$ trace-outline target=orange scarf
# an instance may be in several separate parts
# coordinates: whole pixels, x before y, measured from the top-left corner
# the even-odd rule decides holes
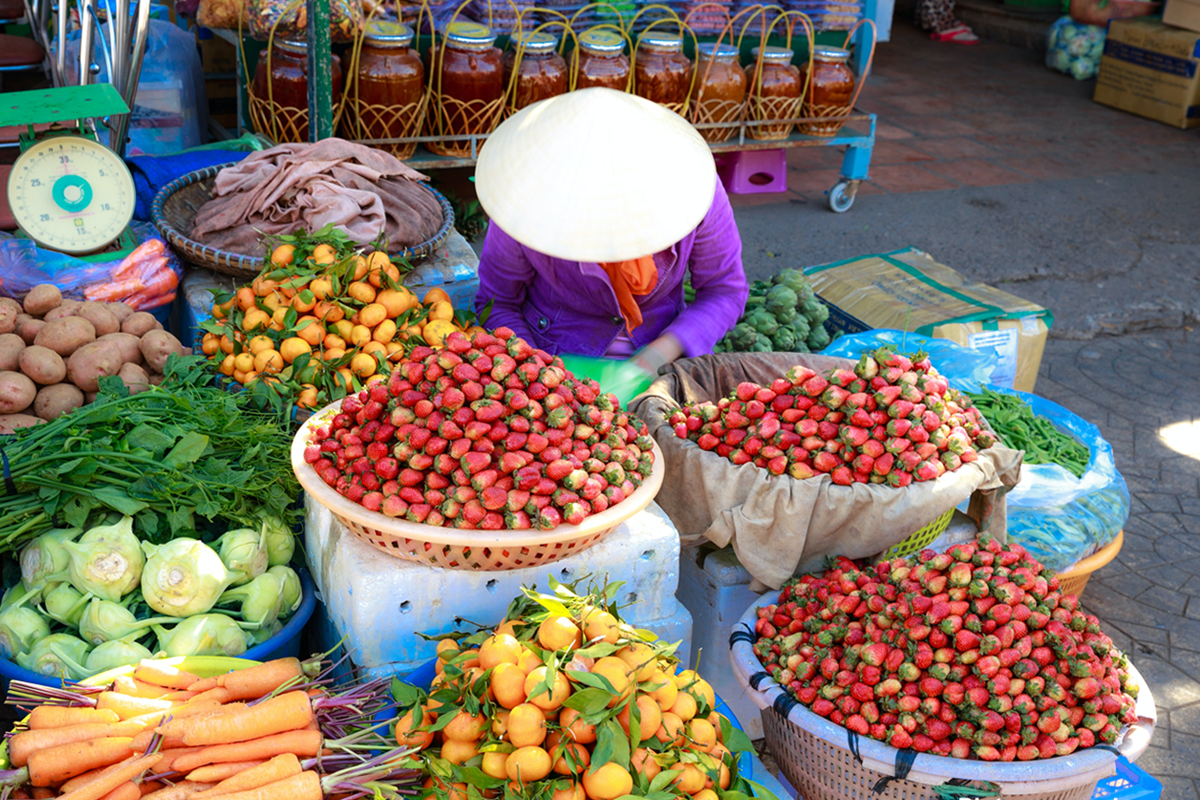
[[[652,255],[635,259],[617,262],[603,262],[599,264],[607,274],[614,289],[621,313],[625,320],[627,329],[630,334],[643,323],[642,313],[634,295],[644,296],[653,291],[657,284],[658,276],[657,268]]]

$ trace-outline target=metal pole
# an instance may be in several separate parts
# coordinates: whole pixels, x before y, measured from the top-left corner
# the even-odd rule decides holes
[[[306,0],[307,10],[308,60],[308,101],[310,141],[316,142],[333,136],[332,57],[330,46],[330,0]]]

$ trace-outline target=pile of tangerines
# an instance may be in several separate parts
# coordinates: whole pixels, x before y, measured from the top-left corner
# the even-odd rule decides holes
[[[736,772],[736,754],[750,749],[749,738],[715,710],[717,699],[711,686],[693,670],[678,671],[673,647],[620,621],[618,608],[605,600],[615,593],[614,585],[580,595],[568,586],[552,582],[552,596],[525,590],[500,626],[463,639],[445,638],[438,643],[437,675],[428,693],[397,683],[395,689],[400,712],[394,729],[398,744],[419,749],[419,766],[426,774],[426,796],[446,800],[500,797],[546,800],[614,800],[630,795],[658,800],[687,796],[699,800],[744,800],[752,786]]]

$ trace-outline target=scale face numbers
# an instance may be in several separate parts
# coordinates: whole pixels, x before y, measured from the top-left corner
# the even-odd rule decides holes
[[[26,235],[40,246],[70,254],[82,254],[100,250],[120,235],[132,218],[135,202],[135,188],[129,171],[119,157],[106,147],[89,139],[73,136],[55,136],[38,142],[23,153],[14,164],[8,183],[9,203],[17,222]]]

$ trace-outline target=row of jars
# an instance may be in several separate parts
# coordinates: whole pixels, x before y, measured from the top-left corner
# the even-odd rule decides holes
[[[484,24],[457,21],[449,27],[440,56],[440,81],[434,81],[436,107],[425,117],[426,76],[433,62],[424,63],[413,47],[413,30],[395,22],[372,22],[364,36],[357,66],[356,103],[347,104],[342,121],[351,138],[388,139],[420,134],[468,136],[489,133],[505,114],[568,91],[571,69],[577,69],[575,88],[602,87],[628,91],[632,72],[634,92],[692,118],[697,124],[796,118],[802,111],[809,117],[848,113],[856,85],[844,48],[814,46],[811,89],[801,106],[808,62],[796,67],[792,49],[770,46],[752,49],[751,64],[741,66],[737,48],[727,44],[698,44],[695,63],[684,54],[682,36],[648,31],[639,39],[637,56],[631,66],[623,37],[610,29],[594,28],[580,33],[571,68],[559,51],[557,37],[543,31],[520,34],[523,51],[518,65],[516,45],[503,53],[495,45],[496,37]],[[270,98],[282,114],[307,108],[307,44],[281,39],[271,50],[270,59],[260,59],[251,92],[258,98]],[[758,139],[785,139],[791,134],[792,124],[748,125],[748,136]],[[800,132],[816,135],[834,135],[841,123],[801,123]],[[341,100],[343,77],[339,58],[331,57],[334,105]],[[736,127],[700,128],[709,142],[722,142],[733,136]],[[459,156],[468,142],[430,144],[433,151]],[[307,140],[307,125],[292,128],[299,140]]]

